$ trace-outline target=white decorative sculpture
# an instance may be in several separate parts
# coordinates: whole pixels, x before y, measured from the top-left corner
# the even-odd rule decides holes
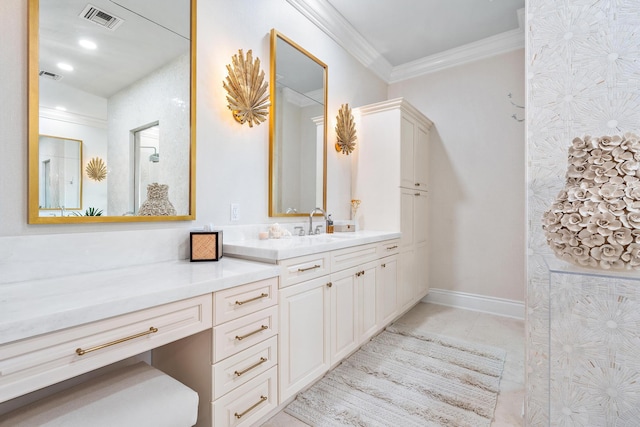
[[[596,268],[622,270],[640,269],[640,137],[630,132],[622,136],[612,136],[575,138],[568,152],[568,165],[565,188],[561,191],[552,205],[543,215],[543,227],[548,243],[559,258],[577,265]]]

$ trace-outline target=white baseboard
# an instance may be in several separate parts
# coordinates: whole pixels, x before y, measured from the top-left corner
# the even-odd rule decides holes
[[[525,308],[524,302],[481,295],[440,289],[430,289],[428,295],[421,300],[423,302],[459,308],[507,317],[515,318],[524,320]]]

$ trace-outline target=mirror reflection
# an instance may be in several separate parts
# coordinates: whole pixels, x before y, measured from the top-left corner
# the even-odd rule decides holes
[[[270,142],[270,187],[269,216],[290,216],[307,215],[316,207],[326,208],[326,126],[327,66],[308,52],[277,31],[271,30],[271,96],[272,102],[270,116],[271,123]]]
[[[176,214],[160,219],[192,219],[191,205],[195,196],[191,161],[195,118],[194,104],[192,42],[195,31],[191,25],[196,13],[192,8],[193,0],[90,0],[30,0],[30,73],[29,222],[82,222],[84,214],[90,207],[103,212],[100,221],[149,221],[154,217],[136,215],[146,199],[148,185],[155,183],[168,186],[168,198],[175,209]],[[89,160],[96,157],[103,159],[107,169],[107,177],[99,182],[86,178],[74,203],[52,199],[43,205],[42,194],[51,192],[52,188],[43,188],[46,172],[40,160],[45,149],[39,138],[40,134],[61,136],[66,140],[76,140],[80,146],[80,179]]]
[[[39,140],[39,175],[40,179],[39,186],[39,207],[43,210],[81,209],[82,203],[82,174],[81,170],[82,148],[82,141],[78,140],[61,138],[52,136],[40,135]]]

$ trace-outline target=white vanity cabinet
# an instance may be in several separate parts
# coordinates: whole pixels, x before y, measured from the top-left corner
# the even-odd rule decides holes
[[[278,278],[275,277],[219,291],[213,293],[213,328],[203,332],[157,349],[153,350],[153,364],[157,367],[198,392],[199,397],[198,426],[239,426],[252,425],[278,406],[278,344],[279,321],[278,306]]]
[[[398,276],[398,302],[401,312],[428,294],[428,252],[428,162],[429,134],[433,123],[404,99],[400,98],[357,108],[360,115],[359,131],[362,138],[368,142],[360,147],[354,159],[353,178],[353,196],[363,201],[358,211],[358,223],[366,229],[401,231],[400,250],[397,262]]]
[[[396,288],[395,264],[400,242],[396,240],[360,245],[307,256],[281,260],[282,274],[280,298],[279,370],[280,403],[282,403],[316,380],[350,354],[398,315]],[[322,267],[300,272],[314,277],[321,268],[326,274],[307,280],[302,276],[291,280],[292,271],[303,270],[320,264],[319,260],[329,260],[329,271]],[[382,259],[389,264],[389,269],[380,277]],[[385,309],[385,316],[381,315],[380,308]],[[382,297],[387,298],[383,306]]]

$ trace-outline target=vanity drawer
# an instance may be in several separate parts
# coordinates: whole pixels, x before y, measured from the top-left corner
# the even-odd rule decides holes
[[[378,257],[380,258],[399,253],[400,241],[399,239],[393,239],[395,240],[390,240],[382,242],[378,244]]]
[[[207,329],[212,328],[212,302],[210,293],[202,296],[184,300],[82,325],[0,346],[0,401],[4,401],[98,368]]]
[[[220,291],[214,293],[213,299],[214,311],[214,325],[218,325],[258,311],[265,308],[278,304],[278,277],[272,278]]]
[[[216,363],[213,367],[213,400],[217,399],[266,371],[277,364],[277,336],[273,336],[267,340],[263,341],[220,362]]]
[[[277,334],[278,332],[278,307],[274,306],[232,321],[213,327],[213,363],[218,362],[228,357],[252,346]]]
[[[331,271],[334,272],[360,265],[378,258],[377,253],[377,244],[368,244],[337,250],[331,252]]]
[[[252,425],[278,406],[277,389],[277,366],[272,367],[272,368],[214,402],[211,405],[213,425],[217,427],[231,427],[248,426]]]
[[[283,288],[298,283],[325,275],[330,273],[330,259],[328,252],[282,260],[279,264],[282,266],[280,287]]]

